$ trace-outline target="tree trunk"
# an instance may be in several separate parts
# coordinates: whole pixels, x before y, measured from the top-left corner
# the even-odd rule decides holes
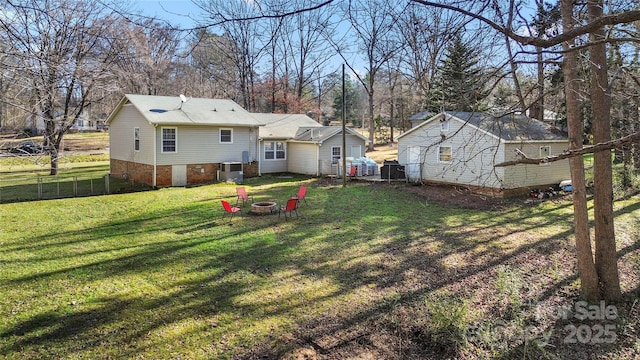
[[[585,179],[583,157],[576,156],[570,159],[570,165],[573,191],[575,239],[579,274],[581,282],[581,289],[585,298],[592,301],[600,298],[598,283],[598,277],[594,263],[589,232]],[[577,66],[576,55],[571,49],[575,43],[573,39],[562,43],[565,53],[563,68],[567,114],[567,120],[569,136],[569,149],[580,149],[583,145],[583,124],[580,117],[578,98],[579,82],[576,73]],[[563,24],[563,30],[566,32],[572,29],[574,24],[573,17],[573,0],[562,0],[561,5]]]
[[[615,301],[621,299],[621,293],[618,273],[615,234],[614,229],[613,206],[612,163],[611,150],[594,152],[594,216],[595,238],[595,263],[604,299]],[[590,41],[594,43],[590,48],[590,68],[592,75],[591,89],[593,120],[592,130],[595,143],[605,142],[611,140],[611,132],[610,113],[611,99],[608,84],[608,72],[606,52],[606,46],[604,42],[598,42],[605,38],[604,28],[599,28],[590,33]],[[589,20],[594,21],[603,16],[603,0],[589,0],[588,5]]]
[[[535,118],[543,123],[544,119],[544,69],[543,62],[542,49],[538,47],[535,49],[537,50],[538,68],[537,78],[538,84],[537,83],[538,91],[538,96],[536,102],[536,106],[538,110],[537,116]]]

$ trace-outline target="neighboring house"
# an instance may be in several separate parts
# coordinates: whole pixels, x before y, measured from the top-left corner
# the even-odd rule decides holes
[[[83,132],[90,131],[98,131],[98,122],[93,120],[88,119],[81,115],[76,121],[70,130],[75,131]]]
[[[329,126],[317,127],[301,127],[297,132],[294,138],[288,142],[289,151],[288,160],[289,172],[319,176],[325,175],[338,174],[342,156],[357,158],[365,156],[365,152],[368,139],[352,129],[347,127],[345,133],[345,142],[346,146],[343,150],[343,135],[342,126]]]
[[[289,143],[296,135],[300,127],[322,127],[322,125],[304,114],[268,114],[254,113],[253,116],[266,125],[260,127],[259,132],[260,147],[259,148],[259,169],[260,173],[269,173],[290,172],[289,162],[291,157],[292,150],[295,151],[296,145]]]
[[[220,169],[237,166],[245,176],[257,176],[258,146],[258,128],[262,123],[236,103],[230,100],[160,96],[135,95],[127,94],[120,102],[105,122],[110,130],[110,156],[111,176],[127,178],[159,187],[170,186],[178,186],[217,181]]]
[[[546,186],[559,183],[563,180],[570,179],[570,174],[568,160],[554,162],[537,165],[519,165],[504,167],[494,167],[495,164],[518,159],[521,153],[531,158],[540,158],[564,152],[569,146],[567,137],[551,126],[520,114],[513,114],[497,117],[484,113],[456,112],[445,112],[434,114],[398,137],[398,162],[404,165],[408,180],[460,184],[479,190],[496,192],[506,196],[526,191],[530,188]],[[415,118],[425,117],[428,113],[420,113]]]
[[[92,117],[87,114],[83,112],[77,120],[73,124],[70,129],[71,132],[92,132],[97,131],[106,130],[104,123],[104,119],[92,119]],[[33,116],[33,117],[28,118],[27,123],[29,124],[28,127],[31,128],[33,133],[38,135],[44,133],[45,129],[45,123],[43,118],[38,116],[38,117]],[[61,128],[56,124],[56,131]]]

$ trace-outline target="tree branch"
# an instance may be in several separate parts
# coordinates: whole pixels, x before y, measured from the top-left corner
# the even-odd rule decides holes
[[[487,18],[473,12],[454,6],[430,1],[418,0],[410,0],[426,6],[430,6],[454,11],[479,20],[485,23],[499,32],[524,45],[532,45],[547,48],[555,46],[564,42],[589,33],[604,26],[609,25],[625,24],[640,20],[640,10],[626,11],[622,13],[603,16],[594,21],[547,39],[538,37],[523,36]]]
[[[522,158],[517,160],[502,162],[493,166],[495,167],[504,167],[522,164],[532,164],[536,165],[545,163],[549,163],[577,156],[581,156],[585,154],[594,153],[600,151],[610,150],[624,144],[640,140],[640,131],[621,138],[590,146],[584,147],[580,149],[566,150],[559,154],[542,158],[531,158],[526,156],[523,152],[518,149],[515,150]]]

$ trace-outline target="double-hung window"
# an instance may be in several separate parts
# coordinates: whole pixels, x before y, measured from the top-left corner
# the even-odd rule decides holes
[[[233,133],[232,129],[228,128],[221,128],[219,134],[219,139],[220,143],[230,144],[233,143]]]
[[[438,149],[438,161],[442,163],[450,163],[452,160],[452,148],[449,146],[440,146]]]
[[[341,147],[337,146],[335,146],[331,148],[332,160],[332,164],[337,164],[341,158]]]
[[[134,130],[134,150],[136,151],[140,151],[140,129],[139,127],[135,127]]]
[[[177,152],[177,128],[173,127],[163,127],[161,131],[162,131],[162,153],[173,153]]]
[[[264,156],[266,160],[282,160],[286,159],[286,155],[285,146],[284,142],[265,142]]]

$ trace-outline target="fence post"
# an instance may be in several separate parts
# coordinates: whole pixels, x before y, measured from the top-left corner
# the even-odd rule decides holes
[[[37,181],[38,199],[42,199],[43,194],[42,185],[42,178],[39,176],[38,175]]]
[[[105,190],[106,194],[110,194],[110,190],[109,188],[110,182],[110,178],[109,174],[105,174],[107,175],[104,175],[105,185]]]
[[[78,196],[77,178],[77,177],[78,176],[74,176],[73,179],[73,188],[74,196]]]

